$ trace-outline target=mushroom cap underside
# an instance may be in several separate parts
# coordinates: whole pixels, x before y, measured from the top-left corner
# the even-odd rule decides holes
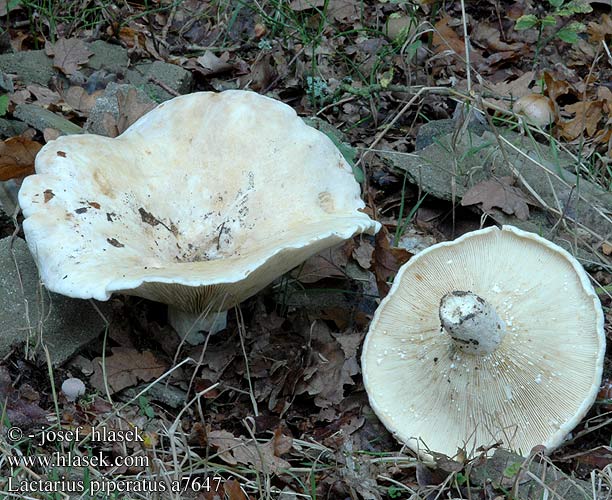
[[[559,445],[570,430],[583,418],[595,399],[602,374],[605,349],[604,319],[601,305],[585,271],[569,253],[539,236],[505,225],[501,230],[494,227],[469,233],[454,241],[437,244],[420,253],[401,268],[388,295],[378,308],[365,341],[362,357],[362,371],[371,406],[384,424],[398,439],[426,457],[431,450],[453,456],[462,448],[471,454],[479,447],[501,442],[507,447],[526,454],[539,443],[551,450]],[[440,328],[439,302],[445,294],[458,290],[472,292],[492,304],[506,325],[507,332],[498,348],[488,355],[467,354],[458,349],[449,335]]]

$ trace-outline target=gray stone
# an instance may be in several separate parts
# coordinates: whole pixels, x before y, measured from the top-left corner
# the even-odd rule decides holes
[[[93,54],[88,61],[87,66],[95,70],[105,70],[111,73],[122,74],[126,72],[129,64],[129,58],[127,50],[119,45],[113,45],[101,40],[97,40],[88,45]]]
[[[527,499],[554,498],[568,500],[584,500],[593,498],[593,489],[591,483],[568,475],[556,467],[549,460],[542,460],[537,457],[526,459],[507,450],[497,449],[492,457],[485,460],[475,460],[468,468],[470,486],[485,488],[489,484],[496,489],[502,489],[511,490],[517,499]]]
[[[0,70],[6,73],[17,74],[17,79],[28,85],[33,83],[46,86],[51,78],[54,74],[52,59],[47,56],[43,50],[34,50],[0,55]]]
[[[58,130],[64,135],[77,134],[83,133],[83,129],[65,118],[41,107],[34,104],[21,104],[17,106],[13,115],[20,120],[26,123],[37,130],[42,131],[46,128],[52,128]]]
[[[57,365],[65,361],[81,348],[97,337],[104,330],[105,322],[90,301],[70,298],[50,292],[41,285],[36,265],[24,240],[17,238],[13,239],[11,244],[11,238],[0,239],[0,333],[0,357],[6,355],[14,345],[29,341],[29,350],[43,355],[40,339],[47,346],[53,363]],[[103,314],[107,315],[110,310],[107,304],[97,302],[96,305]]]
[[[110,82],[104,92],[96,101],[94,106],[90,112],[84,127],[87,132],[102,135],[108,135],[108,131],[104,123],[105,115],[110,114],[116,122],[119,120],[120,113],[117,95],[119,93],[126,95],[132,89],[136,91],[137,106],[148,107],[152,107],[156,105],[154,101],[146,95],[144,91],[132,85],[126,84],[118,84]]]
[[[5,138],[13,137],[19,135],[29,128],[27,124],[20,121],[0,118],[0,137]]]
[[[172,408],[183,408],[187,401],[187,393],[183,390],[172,385],[166,384],[166,380],[151,386],[144,395],[149,399],[160,402]],[[139,386],[127,389],[123,393],[124,398],[127,400],[134,398],[139,393],[148,387],[148,384],[144,384]]]
[[[499,224],[510,224],[525,230],[540,234],[561,246],[577,257],[587,267],[602,267],[612,269],[612,262],[601,253],[595,251],[604,240],[612,241],[612,193],[607,192],[583,178],[578,179],[570,170],[574,168],[575,162],[570,156],[558,151],[552,151],[549,145],[541,144],[530,138],[502,128],[496,132],[513,146],[508,145],[482,126],[459,128],[450,127],[449,120],[442,120],[423,126],[416,141],[424,147],[413,155],[390,152],[378,153],[382,158],[396,168],[406,171],[410,180],[435,197],[446,200],[460,200],[471,187],[485,180],[507,176],[515,177],[517,172],[547,206],[561,211],[568,217],[580,223],[582,228],[570,221],[566,224],[557,224],[558,216],[543,207],[531,206],[529,219],[524,221],[493,208],[488,214]],[[528,194],[527,188],[519,185]]]
[[[126,81],[144,90],[146,94],[158,103],[176,97],[149,79],[152,77],[180,94],[185,94],[190,92],[193,84],[193,77],[191,73],[177,65],[167,63],[159,61],[137,64],[133,69],[128,70],[126,74]]]

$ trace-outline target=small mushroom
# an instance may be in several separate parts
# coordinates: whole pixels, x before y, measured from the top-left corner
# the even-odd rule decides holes
[[[18,196],[25,219],[22,227],[46,288],[71,297],[108,300],[113,292],[130,294],[169,304],[171,320],[182,335],[202,327],[198,319],[222,325],[223,320],[213,316],[243,301],[309,257],[362,232],[373,234],[381,226],[361,210],[364,205],[350,165],[326,135],[304,123],[288,105],[249,91],[228,91],[220,93],[204,92],[182,96],[159,105],[114,139],[92,135],[63,136],[47,144],[36,157],[36,174],[25,178]]]
[[[68,401],[75,401],[78,397],[83,395],[86,391],[85,385],[80,379],[76,378],[67,378],[62,384],[61,389],[65,396]]]
[[[436,244],[416,255],[400,269],[389,293],[376,312],[365,341],[362,357],[362,371],[371,406],[384,424],[400,440],[425,458],[433,451],[453,456],[461,449],[472,455],[478,447],[501,442],[503,446],[524,454],[537,445],[543,445],[550,451],[561,444],[564,438],[584,416],[596,398],[602,376],[605,347],[604,318],[600,302],[583,268],[568,252],[540,236],[509,226],[487,228],[469,233],[453,241]]]
[[[523,115],[528,123],[541,127],[545,127],[554,122],[555,116],[555,111],[552,101],[546,96],[539,94],[528,94],[518,99],[513,108],[515,112]]]

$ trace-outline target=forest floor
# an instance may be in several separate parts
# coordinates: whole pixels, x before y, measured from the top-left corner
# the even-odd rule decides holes
[[[369,406],[360,369],[361,347],[374,313],[400,266],[425,247],[495,223],[533,229],[577,255],[588,270],[603,307],[608,343],[612,339],[612,6],[604,1],[441,1],[274,0],[252,1],[214,0],[73,1],[1,0],[0,5],[0,182],[0,237],[23,239],[16,195],[23,178],[34,173],[34,158],[43,145],[62,135],[88,132],[115,137],[161,102],[189,92],[248,89],[282,101],[334,139],[354,171],[370,216],[383,224],[377,237],[360,236],[315,256],[229,312],[226,331],[182,340],[169,324],[164,307],[142,298],[117,295],[105,303],[55,300],[51,314],[64,314],[54,327],[44,322],[42,309],[32,307],[41,290],[26,249],[6,246],[0,277],[0,326],[36,312],[28,343],[0,345],[0,387],[4,428],[22,428],[23,438],[0,437],[0,488],[5,498],[385,499],[611,499],[612,495],[612,358],[607,354],[602,385],[594,405],[561,446],[547,457],[535,451],[523,457],[501,449],[467,450],[426,463],[392,437]],[[524,141],[512,161],[542,151],[534,166],[521,163],[522,175],[475,174],[497,146],[480,138],[483,130],[501,144],[508,137]],[[64,455],[69,450],[81,457],[105,456],[110,463],[50,468],[39,463],[12,464],[8,457]],[[140,439],[95,442],[90,432],[102,429],[138,429]],[[450,181],[441,168],[419,178],[420,159],[467,168]],[[31,271],[32,301],[22,301],[26,280],[8,272],[21,258]],[[73,402],[60,389],[68,377],[83,380],[86,392]],[[43,423],[53,432],[44,444],[38,431]],[[462,142],[467,130],[480,136],[476,144]],[[537,182],[553,169],[558,181]],[[61,432],[79,428],[83,434],[61,438]],[[576,193],[583,193],[581,209],[575,206]]]

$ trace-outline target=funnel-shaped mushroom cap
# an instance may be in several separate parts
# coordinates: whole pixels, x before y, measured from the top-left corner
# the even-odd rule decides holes
[[[595,399],[601,380],[605,347],[604,321],[601,305],[585,271],[569,253],[539,236],[505,225],[501,230],[494,227],[469,233],[454,241],[437,244],[420,253],[401,268],[388,295],[378,308],[366,338],[362,358],[364,381],[371,405],[384,424],[399,439],[426,457],[429,450],[454,456],[461,447],[471,454],[479,446],[501,441],[505,447],[525,453],[540,444],[552,449],[560,444],[566,435],[584,416]]]
[[[116,139],[84,134],[62,137],[46,145],[36,157],[36,174],[25,179],[18,196],[25,218],[23,226],[28,244],[37,262],[43,282],[50,290],[74,297],[107,300],[114,291],[136,295],[167,303],[185,311],[198,312],[212,304],[213,309],[226,309],[248,297],[313,254],[361,232],[374,233],[380,225],[358,210],[365,207],[350,167],[330,139],[301,120],[289,106],[249,91],[229,91],[221,93],[194,93],[165,102],[140,119]]]

